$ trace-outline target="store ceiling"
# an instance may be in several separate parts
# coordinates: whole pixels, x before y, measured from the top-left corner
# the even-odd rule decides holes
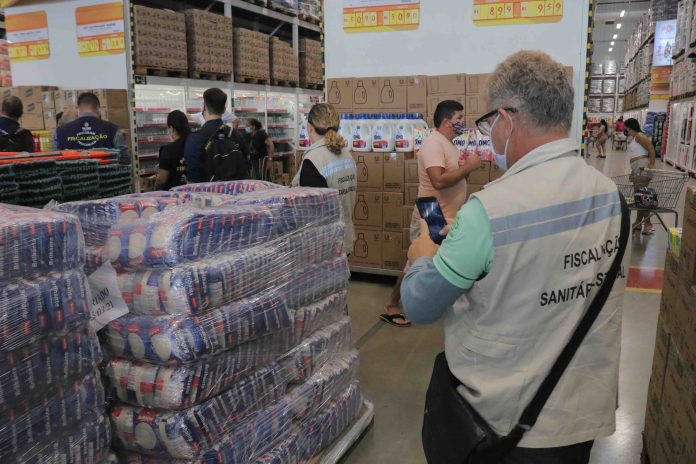
[[[650,0],[597,0],[595,14],[595,26],[593,32],[594,51],[592,61],[601,62],[608,58],[616,60],[620,65],[624,61],[627,40],[644,14],[649,10]],[[621,29],[616,29],[617,23],[621,23]],[[620,18],[620,13],[625,10],[624,16]],[[618,35],[617,39],[613,39],[614,34]],[[607,51],[611,46],[612,52]],[[612,47],[611,41],[615,42]]]

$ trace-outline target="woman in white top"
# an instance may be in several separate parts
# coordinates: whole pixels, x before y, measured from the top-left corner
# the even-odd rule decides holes
[[[627,152],[630,158],[631,173],[635,189],[646,187],[649,183],[651,177],[648,172],[644,172],[645,169],[655,169],[656,155],[655,149],[650,138],[642,132],[639,122],[633,118],[625,120],[625,128],[627,129],[629,137],[633,139],[627,148]],[[650,219],[650,214],[646,212],[638,211],[638,216],[636,221],[633,226],[633,230],[638,230],[643,223],[642,235],[649,235],[653,233],[653,226]]]

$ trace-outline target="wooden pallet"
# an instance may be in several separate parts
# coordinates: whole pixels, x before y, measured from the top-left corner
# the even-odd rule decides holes
[[[199,71],[189,71],[189,77],[193,79],[207,80],[216,81],[231,81],[231,75],[222,73],[203,72]]]
[[[300,83],[300,87],[303,88],[317,90],[322,90],[324,89],[324,85],[322,84],[308,83]]]
[[[241,83],[262,84],[269,84],[269,79],[262,79],[255,77],[245,76],[239,75],[235,75],[235,82]]]
[[[298,16],[299,19],[312,24],[319,26],[321,25],[321,21],[317,18],[308,15],[301,12]]]
[[[275,86],[290,87],[297,87],[299,82],[295,81],[291,81],[279,79],[271,79],[271,84]]]
[[[163,68],[147,66],[135,66],[135,75],[147,76],[172,77],[187,77],[188,71],[186,70],[175,70]]]
[[[271,9],[290,16],[297,16],[297,11],[288,9],[281,6],[274,5],[274,4],[269,2],[267,5],[267,8]]]

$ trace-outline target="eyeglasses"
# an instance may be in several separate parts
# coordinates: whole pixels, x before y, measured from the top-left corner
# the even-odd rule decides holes
[[[492,125],[495,122],[490,120],[493,116],[497,116],[499,112],[499,108],[491,111],[475,121],[475,124],[478,129],[483,135],[490,136]],[[519,111],[515,108],[511,107],[505,107],[501,108],[511,113],[516,113]]]

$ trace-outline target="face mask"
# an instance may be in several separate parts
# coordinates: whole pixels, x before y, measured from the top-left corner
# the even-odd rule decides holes
[[[454,122],[452,127],[454,131],[457,135],[460,135],[464,133],[466,128],[464,123],[461,121],[459,121],[455,123]]]
[[[251,127],[246,127],[245,129],[246,133],[251,134],[252,132],[252,131]]]
[[[503,154],[499,154],[496,152],[492,137],[491,138],[491,147],[495,163],[503,170],[508,170],[507,157],[507,153],[510,140],[512,134],[512,130],[510,135],[507,139],[505,145],[504,152]],[[501,115],[499,114],[491,127],[491,135],[493,134],[493,130]],[[513,126],[514,131],[514,123],[511,119]]]

